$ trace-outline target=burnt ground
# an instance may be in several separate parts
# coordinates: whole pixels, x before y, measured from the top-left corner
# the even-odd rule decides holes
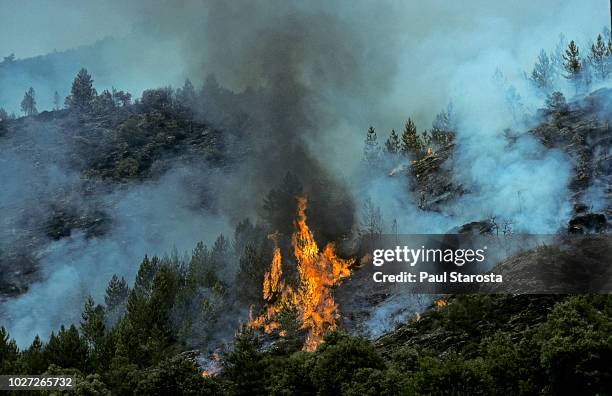
[[[494,285],[478,291],[488,293],[521,293],[546,290],[551,293],[588,292],[604,292],[612,290],[612,245],[608,232],[611,228],[612,208],[612,102],[612,89],[601,89],[578,101],[569,104],[567,111],[540,110],[537,114],[537,127],[523,133],[533,134],[546,148],[564,150],[572,162],[574,171],[570,184],[570,192],[574,210],[564,229],[559,229],[559,234],[588,234],[588,237],[561,238],[555,246],[542,246],[507,259],[497,266],[494,271],[515,280],[516,284],[522,284],[521,290],[502,290]],[[335,295],[341,311],[341,325],[351,331],[372,336],[362,323],[375,319],[373,312],[378,310],[398,317],[397,323],[416,317],[415,311],[432,300],[402,297],[395,285],[373,283],[370,278],[371,272],[357,270],[339,287]],[[465,193],[464,187],[453,180],[452,169],[453,145],[449,144],[402,170],[422,211],[440,211],[445,204]],[[524,317],[540,320],[555,300],[555,296],[513,296],[495,298],[501,309],[511,312],[507,319],[514,323],[520,323]],[[403,325],[378,341],[384,351],[385,343],[396,338],[424,344],[461,342],[446,334],[437,334],[434,328],[422,335],[422,323]],[[493,225],[487,220],[476,219],[449,231],[455,233],[477,233],[484,234],[493,232]],[[593,185],[604,193],[600,198],[602,208],[588,207],[584,201]],[[420,316],[425,318],[439,308],[431,306]]]

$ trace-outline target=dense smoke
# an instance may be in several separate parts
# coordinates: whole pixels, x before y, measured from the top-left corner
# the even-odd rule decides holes
[[[123,38],[98,44],[98,50],[82,50],[49,74],[41,74],[36,65],[19,73],[19,62],[3,67],[1,105],[15,112],[22,92],[31,84],[41,94],[40,109],[49,108],[52,93],[57,90],[65,97],[75,70],[84,65],[92,72],[99,91],[114,85],[138,95],[144,88],[179,83],[187,76],[200,85],[211,73],[224,86],[236,92],[252,92],[255,99],[246,102],[243,146],[250,148],[228,175],[220,175],[207,168],[180,165],[156,180],[96,194],[95,205],[108,209],[110,231],[100,238],[89,238],[77,233],[65,239],[45,241],[39,255],[42,272],[27,294],[3,303],[2,312],[20,345],[29,342],[35,334],[47,334],[63,322],[76,321],[83,296],[89,292],[99,301],[109,277],[115,272],[131,280],[143,254],[167,253],[174,245],[181,252],[227,228],[226,216],[233,225],[244,216],[257,214],[266,193],[281,182],[288,171],[296,176],[311,199],[315,232],[338,229],[330,238],[347,232],[367,197],[382,208],[387,231],[393,218],[399,222],[400,232],[444,232],[463,223],[494,215],[513,221],[522,232],[555,232],[570,211],[567,190],[570,166],[562,153],[544,150],[532,137],[521,136],[511,148],[501,135],[506,128],[521,132],[532,126],[512,115],[504,101],[505,90],[492,77],[498,67],[520,94],[525,113],[533,112],[544,101],[523,84],[523,70],[528,70],[541,47],[554,49],[559,31],[586,43],[607,23],[607,2],[587,7],[577,1],[572,4],[551,1],[517,5],[474,1],[469,4],[442,2],[307,2],[182,2],[180,7],[166,2],[118,2],[109,10],[124,23],[134,23],[131,32],[122,31]],[[468,188],[468,193],[441,213],[423,213],[406,190],[406,178],[364,178],[361,157],[363,141],[368,125],[376,126],[381,144],[393,127],[399,132],[407,116],[415,119],[420,130],[429,126],[436,112],[452,101],[458,115],[454,177]],[[22,208],[29,214],[41,196],[58,195],[78,184],[78,176],[63,162],[62,141],[48,143],[53,131],[28,136],[42,154],[52,147],[55,155],[40,162],[40,169],[33,169],[24,152],[6,150],[19,142],[3,142],[3,153],[8,165],[0,171],[7,186],[1,196],[3,246],[13,243],[23,224]],[[215,185],[214,204],[202,205],[198,194]]]

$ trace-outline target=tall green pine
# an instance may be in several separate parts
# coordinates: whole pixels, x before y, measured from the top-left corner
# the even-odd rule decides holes
[[[563,56],[564,62],[564,66],[566,73],[565,77],[573,83],[577,93],[579,88],[580,82],[580,76],[582,69],[582,64],[578,47],[573,40],[569,44]]]
[[[405,127],[401,137],[401,151],[406,155],[412,155],[420,157],[424,149],[423,144],[419,136],[418,137],[416,126],[413,121],[409,118],[405,125]]]
[[[590,59],[595,75],[598,79],[602,80],[606,79],[609,74],[609,68],[608,70],[609,63],[607,57],[609,56],[607,47],[601,34],[599,34],[595,43],[591,47],[591,55]]]
[[[85,68],[80,69],[72,83],[71,94],[66,99],[65,103],[68,107],[79,110],[85,110],[90,108],[97,95],[97,93],[93,85],[93,80],[91,76]]]

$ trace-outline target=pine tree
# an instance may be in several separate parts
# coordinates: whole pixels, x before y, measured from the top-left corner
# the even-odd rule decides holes
[[[239,395],[254,395],[265,394],[264,389],[264,382],[261,373],[264,367],[263,356],[257,351],[260,345],[259,341],[251,329],[247,325],[243,325],[240,331],[236,336],[234,343],[234,349],[224,360],[224,375],[231,381],[232,394]]]
[[[32,343],[22,354],[21,360],[25,366],[26,372],[29,374],[41,374],[47,369],[48,365],[43,355],[43,344],[39,336],[37,334]]]
[[[422,143],[417,133],[416,127],[413,121],[409,118],[405,125],[404,131],[401,137],[401,151],[406,155],[414,155],[420,157],[422,153],[424,148]]]
[[[23,99],[21,103],[21,109],[27,117],[38,113],[36,106],[35,91],[31,86],[25,93]]]
[[[577,94],[580,83],[580,74],[582,70],[582,65],[578,46],[577,46],[573,40],[569,44],[563,56],[564,61],[564,66],[566,73],[565,77],[573,83],[575,87]]]
[[[84,372],[87,368],[88,347],[85,340],[81,338],[77,329],[73,324],[67,330],[62,325],[57,335],[52,332],[48,342],[44,349],[44,354],[45,360],[50,364],[54,364],[64,368],[74,368]]]
[[[608,70],[609,63],[607,59],[608,55],[608,49],[601,34],[600,33],[597,37],[596,43],[593,44],[591,48],[591,55],[590,59],[595,75],[598,79],[602,80],[606,79],[609,74],[609,68]]]
[[[546,93],[550,91],[553,86],[554,72],[552,63],[550,59],[544,50],[545,49],[541,49],[540,53],[532,71],[530,78],[532,82],[537,88]]]
[[[159,269],[155,275],[151,289],[151,295],[149,303],[151,316],[149,320],[150,323],[158,326],[158,329],[165,332],[170,330],[170,311],[174,302],[176,294],[178,290],[178,275],[169,265],[161,265]]]
[[[86,302],[81,316],[82,318],[80,324],[81,330],[84,338],[92,349],[99,348],[103,345],[105,332],[104,317],[104,308],[100,305],[96,305],[92,297],[90,295],[86,300]]]
[[[187,287],[195,290],[198,287],[203,285],[206,277],[206,273],[212,270],[212,256],[210,252],[203,242],[199,241],[193,250],[191,259],[187,267],[186,282]]]
[[[77,74],[72,84],[70,96],[67,97],[65,102],[68,107],[78,110],[86,110],[90,108],[97,94],[96,90],[93,86],[93,80],[91,76],[84,67]]]
[[[399,153],[401,149],[401,145],[399,137],[393,128],[389,137],[385,143],[385,149],[387,153],[394,155],[399,154]]]
[[[8,332],[4,327],[0,327],[0,374],[14,374],[13,369],[17,361],[18,357],[18,349],[15,340],[11,339]]]
[[[159,259],[156,257],[154,257],[150,260],[146,254],[139,268],[134,284],[134,290],[132,290],[138,294],[142,294],[144,297],[148,298],[150,294],[153,280],[157,271],[159,268]]]
[[[251,302],[256,301],[262,298],[262,282],[264,277],[264,273],[268,270],[269,263],[253,244],[247,243],[243,250],[239,260],[239,268],[237,276],[237,280],[242,287],[239,290],[239,295],[242,300]]]
[[[370,126],[367,132],[363,153],[365,162],[371,165],[377,164],[380,160],[381,149],[380,148],[377,139],[377,135],[374,128]]]
[[[129,293],[129,288],[126,281],[123,277],[119,278],[115,273],[107,285],[105,299],[106,311],[113,311],[125,304]]]

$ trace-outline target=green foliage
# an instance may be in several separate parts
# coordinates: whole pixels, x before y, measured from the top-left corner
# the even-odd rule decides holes
[[[577,93],[579,87],[580,81],[580,75],[582,71],[583,67],[580,56],[579,49],[573,40],[568,44],[568,47],[563,55],[564,63],[564,68],[566,72],[565,77],[575,85]]]
[[[72,83],[71,94],[66,98],[65,103],[69,108],[81,111],[90,109],[96,97],[97,93],[93,85],[93,80],[91,76],[85,68],[80,69]]]
[[[489,395],[494,379],[489,376],[486,370],[486,365],[481,359],[467,360],[460,356],[455,354],[451,354],[443,359],[428,357],[421,359],[418,371],[413,374],[404,392],[410,394],[451,395]]]
[[[385,365],[382,359],[376,352],[372,345],[363,339],[351,337],[338,332],[331,332],[326,335],[324,339],[324,343],[318,348],[315,354],[312,375],[313,384],[317,387],[319,395],[335,395],[340,393],[343,383],[348,381],[360,368],[384,369]]]
[[[267,360],[266,362],[270,367],[271,374],[266,390],[270,395],[297,396],[304,396],[316,394],[316,389],[312,382],[311,375],[314,362],[313,354],[304,352],[295,352],[285,359],[281,358]]]
[[[539,356],[537,346],[532,340],[531,332],[522,334],[523,338],[516,342],[512,339],[513,334],[499,331],[491,337],[484,339],[482,345],[482,352],[487,371],[490,377],[495,380],[491,387],[491,393],[499,395],[523,395],[536,394],[542,387],[544,376],[543,370],[538,367]]]
[[[126,281],[123,277],[119,278],[116,274],[114,274],[108,284],[106,289],[105,300],[105,309],[108,322],[113,325],[125,314],[125,306],[129,293],[129,288]]]
[[[263,356],[259,351],[259,341],[253,332],[247,325],[243,325],[236,337],[234,343],[234,349],[224,358],[224,377],[229,381],[230,385],[231,393],[235,395],[259,395],[264,394],[265,385],[263,373],[265,368]]]
[[[547,321],[539,329],[538,340],[541,345],[541,363],[550,379],[550,392],[557,394],[561,393],[572,394],[580,393],[595,394],[603,394],[612,389],[612,372],[608,364],[612,359],[612,319],[608,312],[603,312],[595,307],[587,296],[574,296],[555,306]]]
[[[407,385],[405,384],[406,378],[402,376],[399,372],[392,370],[384,370],[369,368],[360,368],[355,371],[349,382],[343,382],[341,396],[391,396],[400,394],[407,389]]]
[[[76,326],[72,325],[67,329],[62,325],[57,335],[52,332],[44,349],[43,355],[46,362],[65,368],[72,368],[84,373],[88,368],[88,349],[87,342],[79,333]]]
[[[148,369],[143,372],[134,392],[135,395],[152,396],[163,396],[167,395],[188,396],[211,396],[223,394],[221,385],[219,381],[209,378],[204,378],[197,366],[193,358],[185,354],[181,354],[165,360],[153,367]]]
[[[401,136],[401,150],[404,155],[410,155],[419,158],[423,155],[425,147],[424,148],[424,143],[421,138],[417,133],[416,126],[413,121],[409,118],[405,125],[404,131]]]
[[[253,302],[262,300],[262,284],[265,272],[268,270],[269,264],[266,254],[262,252],[252,244],[247,244],[244,248],[239,260],[239,268],[237,276],[237,282],[241,286],[239,292],[240,298],[246,302]]]
[[[40,374],[46,370],[48,366],[48,364],[44,356],[43,351],[44,346],[39,336],[36,336],[33,341],[31,345],[24,351],[22,353],[20,357],[21,363],[21,367],[25,373],[32,374]]]
[[[597,36],[596,42],[591,46],[591,53],[590,60],[594,70],[596,77],[601,80],[605,80],[608,76],[610,72],[609,68],[610,64],[607,58],[610,56],[608,49],[601,34]]]
[[[9,333],[4,327],[0,327],[0,374],[10,374],[14,368],[17,361],[18,355],[18,349],[15,341],[11,339]]]

